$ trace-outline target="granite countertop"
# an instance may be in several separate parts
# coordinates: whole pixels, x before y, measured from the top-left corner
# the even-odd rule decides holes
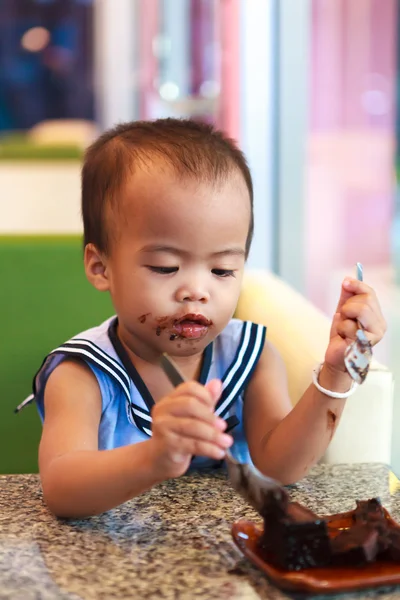
[[[119,598],[206,599],[267,599],[280,600],[288,596],[271,585],[262,572],[244,558],[231,540],[230,529],[232,522],[241,518],[260,521],[255,512],[231,489],[223,470],[203,471],[161,484],[139,497],[103,515],[85,520],[66,521],[53,518],[43,503],[38,475],[0,475],[0,599],[23,600],[98,600]],[[320,514],[336,513],[354,508],[354,500],[378,496],[394,518],[400,521],[400,490],[398,481],[383,464],[364,465],[319,465],[300,483],[290,488],[290,496]],[[379,590],[380,599],[400,598],[400,587]],[[346,600],[376,596],[378,591],[371,591],[345,595]]]

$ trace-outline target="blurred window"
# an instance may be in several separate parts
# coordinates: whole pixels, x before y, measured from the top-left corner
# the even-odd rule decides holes
[[[93,82],[93,0],[0,0],[0,130],[25,130],[46,119],[68,118],[93,119],[94,113]]]

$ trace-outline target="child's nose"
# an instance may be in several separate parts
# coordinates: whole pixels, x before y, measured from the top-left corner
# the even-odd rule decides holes
[[[176,296],[177,302],[197,302],[206,303],[209,301],[210,297],[209,293],[200,285],[187,285],[180,287],[177,291]]]

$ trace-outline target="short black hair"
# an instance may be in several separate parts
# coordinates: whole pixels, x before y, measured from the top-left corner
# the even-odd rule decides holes
[[[212,183],[223,180],[236,170],[243,175],[250,198],[250,221],[246,247],[246,256],[249,251],[253,235],[254,224],[253,209],[253,187],[251,174],[244,155],[233,140],[211,125],[187,119],[166,118],[153,121],[137,121],[120,124],[102,134],[86,151],[82,171],[82,213],[84,229],[84,246],[92,242],[101,252],[108,253],[110,243],[110,236],[106,226],[106,210],[115,200],[125,184],[128,177],[139,165],[151,163],[155,157],[161,158],[174,169],[178,175]]]

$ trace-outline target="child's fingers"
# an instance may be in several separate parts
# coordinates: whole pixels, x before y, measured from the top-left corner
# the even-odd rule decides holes
[[[375,295],[375,290],[364,282],[354,278],[346,277],[342,284],[342,288],[348,292],[353,294],[362,294]]]
[[[372,343],[375,343],[382,338],[386,330],[386,322],[383,316],[378,302],[376,298],[363,295],[354,296],[345,303],[341,309],[342,321],[351,320],[358,321],[362,326],[368,335]]]
[[[216,428],[204,422],[188,418],[171,419],[171,421],[165,424],[168,428],[169,431],[181,438],[189,439],[195,442],[208,442],[216,445],[223,449],[225,449],[231,446],[233,442],[233,438],[229,435],[217,430]]]
[[[170,398],[184,396],[191,396],[196,398],[206,406],[210,409],[214,409],[216,401],[209,389],[205,386],[195,381],[188,381],[183,383],[174,389],[169,396]],[[213,382],[211,382],[207,385],[209,385]]]
[[[191,452],[193,456],[200,456],[209,458],[217,460],[222,460],[225,456],[226,450],[214,444],[207,442],[195,440],[189,440],[192,450]]]
[[[356,335],[356,332],[358,328],[357,322],[351,319],[344,319],[339,322],[336,327],[337,334],[344,339],[355,339]]]
[[[339,324],[342,319],[341,314],[338,312],[336,312],[333,318],[331,326],[330,334],[330,338],[331,338],[337,335],[338,333],[337,329]]]
[[[367,324],[376,320],[375,312],[369,304],[365,301],[363,297],[356,296],[347,301],[343,306],[341,310],[341,314],[343,319],[354,319],[359,321],[362,323],[363,327],[367,328]]]
[[[363,300],[363,296],[355,296],[345,304],[342,308],[341,314],[344,319],[353,319],[359,321],[363,327],[365,329],[372,332],[379,331],[384,321],[382,314],[378,308]]]
[[[168,455],[172,461],[177,463],[186,460],[188,456],[195,455],[199,455],[219,459],[223,458],[226,449],[232,445],[233,441],[232,437],[219,431],[214,427],[209,424],[194,419],[186,418],[175,418],[171,416],[166,416],[153,423],[153,439],[158,438],[162,443],[164,449],[163,453]]]
[[[209,407],[201,402],[197,397],[182,395],[178,397],[169,397],[159,402],[153,409],[153,419],[157,418],[158,415],[165,413],[174,417],[181,418],[189,418],[196,419],[200,421],[208,423],[222,430],[226,427],[226,422],[211,411]]]
[[[214,444],[207,442],[181,438],[179,447],[170,451],[169,456],[172,462],[177,463],[181,463],[187,460],[187,456],[201,456],[216,460],[222,460],[225,456],[225,450]]]
[[[350,277],[346,277],[342,283],[340,296],[336,310],[336,312],[340,312],[344,304],[351,298],[355,295],[366,294],[372,297],[376,297],[375,291],[369,286],[366,283]]]
[[[223,386],[222,385],[222,381],[221,381],[217,379],[213,379],[213,380],[207,383],[205,387],[210,393],[214,401],[214,407],[215,405],[219,399],[222,393]]]
[[[341,292],[337,306],[336,311],[336,313],[340,313],[343,306],[354,294],[346,289],[342,283]]]

